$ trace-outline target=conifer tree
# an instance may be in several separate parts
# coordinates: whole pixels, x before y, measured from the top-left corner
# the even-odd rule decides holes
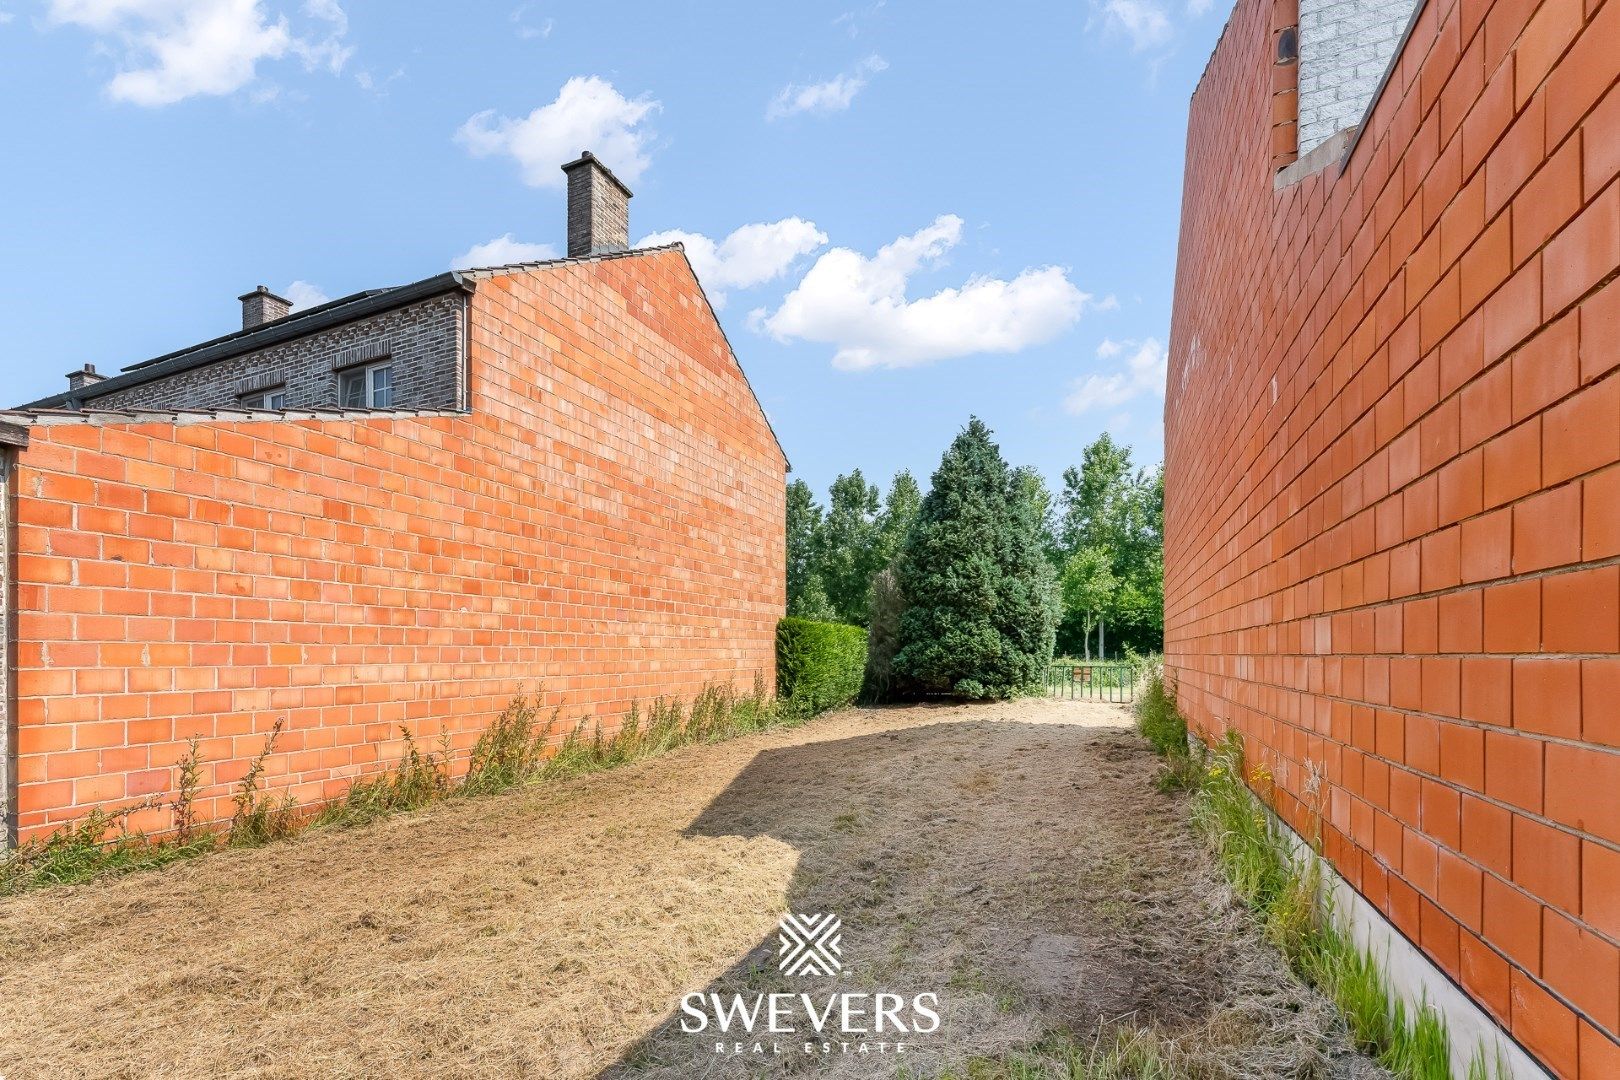
[[[900,590],[909,605],[901,619],[893,672],[913,690],[979,698],[1006,697],[1038,688],[1052,651],[1057,609],[1054,574],[1043,549],[1043,509],[1029,483],[1008,468],[987,426],[974,417],[944,454],[905,543],[897,567]]]

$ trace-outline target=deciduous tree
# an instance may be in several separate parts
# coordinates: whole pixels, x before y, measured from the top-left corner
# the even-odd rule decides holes
[[[879,489],[867,483],[860,468],[834,479],[829,494],[829,507],[816,538],[816,567],[833,609],[841,621],[864,626],[867,620],[866,608],[871,579],[880,566],[875,561],[880,503]]]
[[[1162,601],[1163,577],[1162,554],[1163,484],[1162,466],[1151,474],[1135,468],[1129,449],[1105,433],[1084,449],[1080,466],[1066,470],[1058,512],[1056,560],[1067,578],[1073,560],[1085,552],[1087,573],[1092,573],[1098,559],[1105,561],[1110,574],[1093,580],[1108,583],[1108,596],[1098,599],[1100,585],[1088,590],[1087,606],[1077,608],[1066,595],[1059,641],[1065,652],[1090,652],[1090,633],[1102,626],[1112,629],[1115,642],[1147,651],[1162,648],[1163,632]]]
[[[807,618],[822,618],[823,614],[811,614],[806,610],[807,600],[815,598],[817,610],[824,613],[828,608],[824,590],[816,578],[816,544],[823,513],[807,483],[796,479],[788,485],[786,493],[786,591],[788,613]],[[818,598],[808,597],[813,582]]]
[[[1117,599],[1119,583],[1114,576],[1110,554],[1102,548],[1084,547],[1069,558],[1065,565],[1061,580],[1061,589],[1064,611],[1080,619],[1085,659],[1091,659],[1091,634],[1096,630],[1099,658],[1103,655],[1105,626],[1107,615]]]

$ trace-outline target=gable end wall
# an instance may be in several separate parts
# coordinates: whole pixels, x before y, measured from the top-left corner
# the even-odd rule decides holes
[[[271,788],[308,805],[338,796],[355,777],[389,766],[401,751],[401,724],[426,748],[448,739],[459,760],[515,693],[538,693],[542,717],[558,710],[558,737],[583,718],[611,733],[634,701],[694,696],[713,683],[774,689],[774,633],[785,606],[785,461],[681,254],[673,252],[494,276],[480,282],[471,312],[472,412],[462,415],[326,420],[210,420],[180,424],[61,422],[35,425],[17,466],[17,823],[22,837],[38,836],[93,809],[146,804],[130,824],[154,832],[170,828],[177,763],[195,736],[205,763],[200,821],[228,820],[234,787],[279,720],[284,726],[266,770]]]

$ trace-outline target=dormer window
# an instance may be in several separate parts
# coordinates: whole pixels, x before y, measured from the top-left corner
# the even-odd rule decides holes
[[[390,360],[345,370],[339,373],[339,401],[343,408],[388,408],[393,406],[395,399],[395,382],[393,365]]]

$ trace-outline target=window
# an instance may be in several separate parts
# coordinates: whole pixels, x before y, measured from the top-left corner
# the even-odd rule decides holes
[[[342,371],[339,376],[339,396],[341,406],[347,408],[389,408],[395,403],[395,385],[393,367],[390,361]]]
[[[250,409],[269,409],[278,410],[286,408],[286,393],[285,386],[278,386],[251,393],[243,396],[241,402],[242,407]]]

